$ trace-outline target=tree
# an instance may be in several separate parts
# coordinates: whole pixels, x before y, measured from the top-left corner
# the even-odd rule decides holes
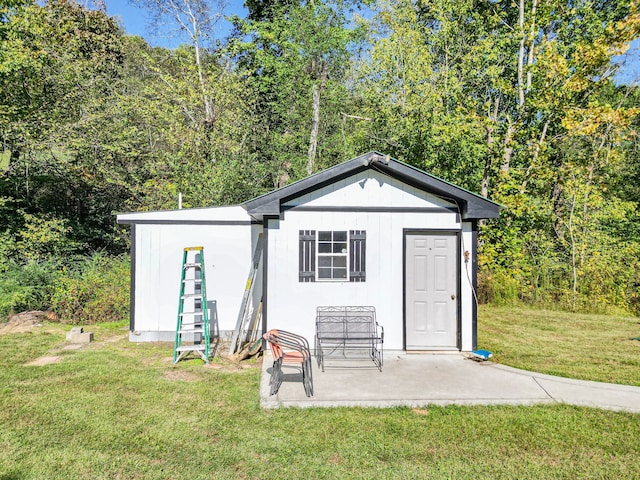
[[[505,204],[501,219],[482,229],[484,264],[514,280],[524,298],[539,297],[540,279],[546,278],[546,288],[575,308],[589,289],[595,288],[585,271],[589,262],[593,273],[597,251],[609,253],[600,260],[611,259],[620,238],[604,219],[612,217],[608,205],[629,213],[629,205],[611,187],[629,168],[623,145],[634,145],[636,110],[625,98],[633,96],[627,89],[616,89],[612,81],[616,66],[611,61],[639,34],[637,6],[630,2],[576,2],[521,0],[515,3],[435,0],[414,2],[398,0],[381,9],[375,18],[370,60],[361,67],[361,94],[368,102],[361,116],[373,118],[367,133],[371,144],[404,160]],[[613,275],[604,283],[611,286]]]
[[[222,19],[225,5],[225,0],[217,0],[213,2],[209,0],[135,0],[135,2],[145,8],[153,15],[155,28],[160,28],[167,19],[176,26],[179,31],[187,36],[193,49],[193,59],[197,76],[203,111],[203,127],[208,130],[212,127],[216,120],[216,111],[212,97],[211,86],[206,65],[209,56],[205,44],[210,41],[216,23]]]
[[[254,109],[257,120],[257,136],[252,139],[257,153],[269,166],[273,186],[281,186],[291,178],[297,179],[318,169],[318,156],[321,151],[326,166],[336,162],[349,149],[341,138],[341,108],[349,103],[349,96],[343,82],[348,71],[350,54],[349,48],[361,32],[356,28],[349,28],[346,3],[327,4],[317,1],[301,2],[256,2],[248,5],[251,9],[246,21],[235,19],[237,34],[230,47],[255,96]]]

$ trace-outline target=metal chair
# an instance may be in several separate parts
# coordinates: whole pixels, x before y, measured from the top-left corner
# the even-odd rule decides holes
[[[302,373],[302,380],[307,398],[313,395],[312,367],[311,366],[311,355],[308,342],[304,337],[286,331],[273,329],[263,335],[264,339],[269,342],[274,360],[270,381],[270,395],[276,394],[281,386],[284,376],[282,369],[282,364],[296,364],[300,366]]]

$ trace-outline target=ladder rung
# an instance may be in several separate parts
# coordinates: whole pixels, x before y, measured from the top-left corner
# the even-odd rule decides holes
[[[179,298],[178,319],[176,330],[176,339],[174,347],[174,363],[178,361],[189,352],[196,352],[207,364],[209,360],[210,336],[208,310],[204,304],[206,300],[205,277],[205,265],[203,255],[203,247],[185,247],[183,255],[181,281],[181,290]],[[189,252],[198,251],[195,257]],[[186,299],[193,300],[192,304]],[[194,271],[193,275],[187,272]]]
[[[182,329],[178,330],[179,335],[180,334],[187,333],[197,333],[204,334],[204,328],[197,328],[195,329]]]
[[[206,349],[206,345],[202,344],[198,344],[196,345],[184,345],[176,348],[176,351],[180,352],[187,351],[199,351],[204,350]]]

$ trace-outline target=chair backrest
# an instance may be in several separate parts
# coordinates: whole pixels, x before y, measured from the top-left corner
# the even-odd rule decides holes
[[[272,354],[274,361],[275,361],[282,357],[283,353],[282,347],[280,343],[277,335],[278,331],[273,329],[263,335],[263,338],[268,341],[271,347]]]
[[[271,346],[272,354],[275,360],[285,356],[285,350],[290,352],[293,351],[301,353],[304,358],[310,358],[310,351],[308,341],[304,337],[287,331],[272,329],[262,337],[269,342]]]

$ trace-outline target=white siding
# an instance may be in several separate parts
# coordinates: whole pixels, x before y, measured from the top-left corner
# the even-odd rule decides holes
[[[473,303],[477,301],[473,290],[472,281],[473,260],[476,254],[476,246],[473,242],[472,226],[470,222],[464,222],[462,231],[463,230],[461,242],[461,262],[460,273],[461,277],[460,281],[461,309],[462,314],[461,319],[461,329],[462,333],[461,338],[462,342],[461,349],[464,351],[471,351],[473,346]],[[469,251],[468,262],[465,262],[465,251]]]
[[[268,328],[279,328],[296,332],[304,336],[312,343],[315,329],[315,308],[321,305],[371,305],[376,307],[378,322],[385,328],[385,350],[403,350],[403,255],[404,229],[437,229],[460,230],[461,226],[455,213],[349,212],[316,212],[291,210],[285,213],[285,220],[270,220],[268,246]],[[361,283],[339,282],[298,282],[298,252],[299,230],[352,230],[366,230],[366,281]],[[468,350],[471,345],[471,309],[469,301],[469,288],[461,284],[462,305],[463,349]],[[465,235],[465,245],[470,244],[471,232]]]
[[[262,229],[261,225],[210,225],[140,224],[135,226],[135,283],[132,293],[135,297],[135,329],[130,338],[137,341],[173,340],[175,332],[183,250],[187,246],[203,246],[208,299],[210,307],[214,301],[218,320],[218,327],[221,332],[230,331],[234,329],[251,262],[253,247]],[[257,276],[256,293],[261,287],[261,271]]]

